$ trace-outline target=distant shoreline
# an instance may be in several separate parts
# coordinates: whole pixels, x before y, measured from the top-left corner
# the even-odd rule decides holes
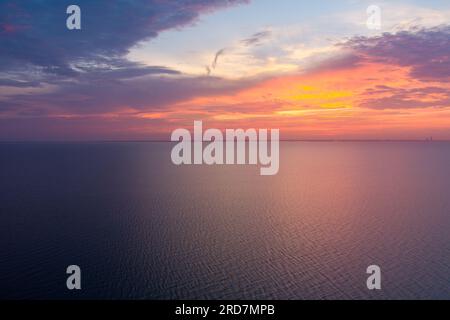
[[[0,140],[0,144],[17,143],[34,143],[38,144],[43,143],[68,143],[66,144],[75,143],[139,143],[174,143],[173,141],[167,140],[21,140],[13,141],[3,140],[5,141]],[[393,142],[426,143],[433,143],[450,142],[450,140],[436,140],[438,139],[431,140],[395,139],[280,139],[280,142],[345,142],[369,142],[373,143],[382,142]],[[203,141],[207,143],[210,141]]]

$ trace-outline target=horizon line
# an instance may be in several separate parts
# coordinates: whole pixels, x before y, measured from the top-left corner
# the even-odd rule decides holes
[[[98,140],[0,140],[0,143],[126,143],[149,142],[169,142],[176,143],[181,141],[174,141],[162,139],[126,139],[122,140],[118,139],[100,139]],[[280,139],[279,142],[425,142],[429,143],[436,142],[450,142],[450,139],[435,139],[431,140],[427,139]],[[210,142],[212,141],[200,140],[195,140],[191,139],[190,141],[197,142]],[[223,142],[230,141],[237,141],[233,140],[222,139]],[[245,142],[250,141],[259,141],[257,140],[247,140],[246,138]],[[271,141],[269,138],[263,141]]]

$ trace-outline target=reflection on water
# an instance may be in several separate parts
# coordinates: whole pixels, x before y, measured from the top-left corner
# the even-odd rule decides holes
[[[259,176],[259,166],[173,166],[170,157],[171,143],[25,144],[0,144],[0,298],[57,298],[240,299],[309,299],[450,298],[450,143],[355,142],[337,143],[282,142],[280,152],[280,170],[277,176]],[[69,293],[65,286],[65,267],[75,263],[82,268],[82,291]],[[382,267],[382,291],[367,291],[365,269],[373,263]]]

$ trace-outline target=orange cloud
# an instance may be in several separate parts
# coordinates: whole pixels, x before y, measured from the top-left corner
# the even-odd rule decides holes
[[[388,132],[395,137],[401,133],[401,138],[421,138],[425,130],[444,129],[450,126],[449,111],[444,108],[450,105],[433,108],[447,98],[445,91],[450,92],[450,85],[443,83],[423,83],[411,77],[409,68],[379,63],[365,63],[351,68],[328,71],[319,71],[303,74],[283,76],[263,81],[253,86],[229,95],[199,96],[171,106],[167,112],[159,115],[163,118],[177,120],[172,124],[189,125],[194,115],[209,125],[221,128],[238,126],[253,127],[279,127],[284,138],[355,137],[353,136],[381,138]],[[397,90],[415,93],[400,106],[381,108],[371,108],[370,104],[385,98],[387,103]],[[435,88],[434,93],[428,94],[426,90],[431,87]],[[422,104],[430,107],[419,108],[413,106]]]

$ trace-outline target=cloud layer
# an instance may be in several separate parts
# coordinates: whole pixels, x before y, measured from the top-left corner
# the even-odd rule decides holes
[[[375,62],[402,66],[411,68],[411,76],[421,80],[440,81],[448,82],[450,79],[450,26],[443,25],[443,26],[425,29],[424,28],[414,27],[407,31],[402,31],[394,34],[386,33],[376,37],[356,37],[343,44],[343,46],[357,52],[362,59],[369,59]]]
[[[450,68],[450,26],[445,25],[431,28],[413,27],[407,30],[370,37],[353,37],[341,42],[323,54],[306,57],[308,68],[248,77],[222,78],[215,73],[216,69],[225,68],[230,49],[226,48],[215,53],[205,75],[185,74],[154,61],[146,64],[129,61],[126,56],[130,49],[142,41],[155,38],[163,31],[192,24],[202,14],[216,9],[247,2],[239,0],[132,1],[78,0],[82,13],[82,31],[69,31],[65,26],[65,9],[72,2],[64,0],[37,1],[7,0],[0,2],[0,138],[40,136],[46,139],[66,130],[69,137],[85,136],[108,138],[158,136],[175,127],[189,123],[194,119],[203,119],[218,127],[244,123],[247,127],[282,127],[293,134],[307,130],[326,135],[344,133],[349,135],[379,129],[377,123],[388,123],[407,132],[419,130],[419,120],[427,119],[429,125],[440,132],[450,125]],[[268,62],[277,60],[276,50],[265,50],[275,36],[272,31],[261,31],[236,38],[240,46],[257,50]]]
[[[127,61],[123,58],[130,48],[141,41],[156,37],[162,31],[187,25],[195,21],[200,14],[222,7],[246,2],[242,0],[182,0],[178,1],[164,0],[139,1],[135,0],[117,1],[100,0],[96,1],[84,0],[76,1],[81,8],[82,20],[82,30],[73,31],[66,28],[66,8],[74,1],[62,0],[39,1],[35,0],[5,0],[0,3],[0,72],[7,72],[10,77],[21,79],[30,67],[42,76],[50,74],[60,77],[74,77],[82,71],[90,71],[89,67],[93,66],[95,72],[99,65],[111,69],[131,69],[139,74],[168,73],[165,68],[145,68]],[[31,85],[36,84],[28,79],[23,79]],[[14,81],[8,83],[14,86]]]

